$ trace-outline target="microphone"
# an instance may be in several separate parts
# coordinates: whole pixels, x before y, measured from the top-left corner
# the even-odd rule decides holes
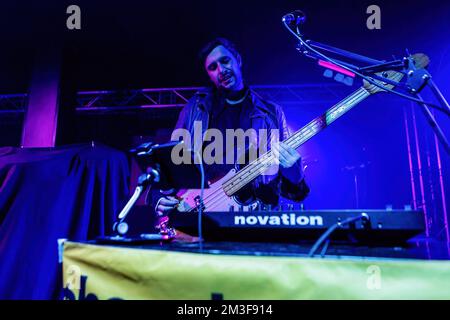
[[[286,23],[288,26],[293,27],[297,27],[302,24],[306,21],[306,15],[303,11],[299,10],[296,10],[292,12],[287,14],[282,17],[282,22]]]

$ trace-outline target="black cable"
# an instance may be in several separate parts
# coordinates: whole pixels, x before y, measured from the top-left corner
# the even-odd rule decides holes
[[[198,232],[199,244],[200,250],[202,250],[203,236],[202,227],[202,223],[203,203],[204,188],[205,180],[205,176],[203,163],[201,155],[198,151],[194,153],[199,157],[200,164],[201,178],[201,187],[199,203],[198,210]]]
[[[342,227],[350,223],[360,220],[364,220],[368,221],[370,219],[368,215],[365,213],[361,213],[363,214],[354,217],[348,218],[342,222],[338,222],[329,227],[322,235],[314,244],[308,254],[308,257],[313,257],[318,248],[321,246],[324,241],[328,240],[330,235],[338,228]]]
[[[323,258],[324,257],[329,246],[330,240],[331,239],[327,239],[327,241],[326,241],[324,246],[323,246],[320,256]]]
[[[450,112],[440,106],[436,105],[432,103],[422,101],[413,97],[407,95],[385,87],[381,85],[372,79],[349,67],[344,65],[325,55],[313,48],[307,43],[284,22],[283,23],[285,26],[301,43],[303,45],[311,51],[326,60],[338,66],[359,76],[363,79],[376,86],[383,90],[420,104],[425,104],[438,110],[450,116]],[[297,32],[299,33],[298,27]]]
[[[314,254],[323,242],[328,239],[329,236],[339,227],[339,223],[336,223],[327,229],[322,235],[316,242],[310,250],[308,254],[308,257],[313,257]]]

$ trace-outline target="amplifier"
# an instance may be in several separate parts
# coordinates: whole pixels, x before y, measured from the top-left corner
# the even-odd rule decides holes
[[[403,242],[423,232],[425,228],[423,211],[398,210],[293,210],[291,211],[258,211],[204,212],[202,215],[203,235],[206,240],[231,241],[296,241],[307,240],[314,241],[330,227],[335,224],[350,218],[364,214],[370,218],[339,227],[333,234],[331,239],[368,243],[392,243]],[[198,235],[198,213],[182,213],[178,212],[170,216],[171,226],[183,232],[193,235]]]

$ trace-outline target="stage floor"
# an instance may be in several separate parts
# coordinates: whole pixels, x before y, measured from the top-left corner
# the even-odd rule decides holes
[[[202,244],[177,241],[160,243],[157,242],[131,245],[129,244],[107,243],[112,245],[136,248],[199,253],[212,254],[243,255],[268,256],[307,257],[309,251],[314,244],[310,242],[292,243],[236,242],[229,241],[223,242],[213,242],[207,241]],[[433,240],[421,238],[416,238],[404,244],[376,246],[374,245],[353,245],[341,242],[331,242],[326,251],[325,255],[321,255],[322,247],[316,252],[315,257],[334,258],[356,257],[363,258],[384,258],[407,259],[442,260],[450,260],[450,244]],[[97,241],[90,241],[91,244],[102,244]]]

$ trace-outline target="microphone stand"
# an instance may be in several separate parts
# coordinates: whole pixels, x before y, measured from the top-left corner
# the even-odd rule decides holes
[[[440,102],[443,107],[449,112],[450,112],[450,106],[448,102],[443,95],[431,77],[430,78],[427,83],[437,98]]]
[[[127,216],[143,192],[148,188],[155,182],[159,182],[160,177],[160,173],[158,169],[154,169],[150,166],[147,170],[147,173],[141,174],[138,178],[138,184],[132,196],[124,207],[119,214],[116,221],[113,226],[113,232],[117,235],[110,237],[105,237],[109,240],[116,241],[125,241],[132,240],[125,237],[125,236],[128,231],[128,225],[125,221]],[[173,230],[169,226],[165,226],[165,228],[161,228],[159,234],[141,234],[140,237],[141,240],[155,240],[159,241],[172,239],[175,235]]]
[[[428,85],[439,102],[443,110],[446,114],[450,114],[450,108],[449,104],[437,86],[432,79],[431,75],[424,69],[416,69],[412,60],[410,57],[406,57],[401,60],[385,61],[381,61],[315,41],[303,39],[303,35],[300,33],[299,26],[305,19],[300,19],[295,25],[296,31],[289,25],[290,21],[285,18],[289,15],[285,15],[282,20],[287,29],[300,40],[297,50],[307,57],[317,60],[321,59],[320,55],[310,49],[325,51],[347,59],[356,61],[370,65],[359,67],[345,61],[334,59],[331,60],[369,77],[392,85],[405,87],[405,85],[380,76],[375,73],[393,70],[404,73],[408,76],[407,81],[406,88],[423,103],[417,102],[421,107],[424,114],[429,124],[447,153],[450,155],[450,145],[443,132],[429,108],[419,94],[426,84]]]
[[[150,167],[147,173],[141,174],[138,178],[138,183],[136,188],[132,196],[124,207],[119,214],[116,221],[113,226],[113,231],[117,233],[121,236],[124,236],[128,231],[128,225],[125,221],[125,219],[143,192],[154,182],[159,182],[160,176],[159,171],[154,169]]]
[[[382,61],[374,59],[358,54],[338,48],[318,42],[310,40],[305,40],[303,41],[313,48],[325,51],[354,60],[364,63],[376,65],[379,64],[383,64],[387,62],[383,61]]]
[[[450,155],[450,145],[446,137],[443,132],[429,108],[424,102],[423,104],[419,104],[421,107],[423,113],[428,123],[433,130],[441,144],[442,144],[446,152]],[[420,100],[424,101],[421,96],[419,93],[415,94]]]
[[[121,211],[118,216],[115,223],[113,225],[113,233],[116,235],[109,237],[104,237],[103,240],[116,241],[129,241],[125,236],[129,229],[128,224],[124,221],[137,201],[144,192],[154,183],[160,182],[161,172],[158,164],[155,167],[147,166],[146,173],[141,174],[138,178],[137,186],[133,194]],[[165,223],[161,223],[160,228],[160,232],[157,234],[140,234],[140,240],[169,240],[173,239],[176,232]],[[130,150],[134,154],[139,157],[148,158],[153,154],[154,150],[160,146],[160,145],[149,142],[141,145],[134,149]],[[169,143],[164,146],[171,146],[176,143]]]
[[[429,107],[424,101],[419,93],[426,85],[428,85],[444,110],[450,111],[450,106],[432,79],[432,78],[428,71],[424,69],[417,69],[409,58],[406,73],[408,77],[407,82],[407,86],[410,92],[423,102],[422,103],[418,103],[428,123],[434,132],[446,152],[450,155],[450,145],[446,137],[431,111]]]

